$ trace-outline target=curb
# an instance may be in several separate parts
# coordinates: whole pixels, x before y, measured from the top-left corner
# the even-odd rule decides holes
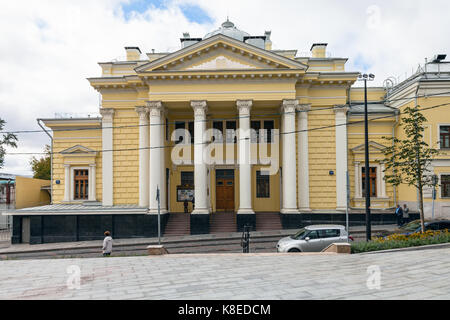
[[[421,246],[408,247],[404,248],[399,248],[386,250],[372,251],[362,253],[358,253],[356,254],[363,255],[370,254],[387,253],[391,253],[407,251],[411,251],[428,250],[437,249],[450,248],[450,243],[443,243],[441,244],[437,244]]]

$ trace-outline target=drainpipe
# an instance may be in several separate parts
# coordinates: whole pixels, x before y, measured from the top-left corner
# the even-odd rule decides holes
[[[37,119],[37,122],[38,124],[46,134],[50,137],[51,143],[51,182],[51,192],[50,190],[51,197],[50,195],[51,204],[53,204],[53,138],[40,122],[41,121],[42,121],[41,119]]]

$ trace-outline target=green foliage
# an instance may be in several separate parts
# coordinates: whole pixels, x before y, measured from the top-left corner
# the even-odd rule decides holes
[[[434,157],[439,154],[439,150],[429,146],[423,139],[424,125],[427,121],[425,117],[420,111],[420,106],[405,108],[403,117],[400,124],[406,136],[405,140],[392,137],[383,137],[383,139],[393,142],[391,146],[385,148],[383,151],[385,158],[385,181],[395,186],[402,184],[406,184],[410,186],[415,186],[419,193],[419,206],[422,231],[424,233],[423,192],[423,188],[427,186],[432,186],[432,173],[429,168]]]
[[[3,168],[6,151],[4,147],[5,146],[9,146],[15,148],[17,148],[17,143],[18,139],[16,135],[12,133],[4,133],[0,140],[0,169]],[[0,118],[0,131],[2,131],[6,122],[6,121]]]
[[[50,146],[46,144],[45,149],[45,156],[38,159],[34,157],[30,160],[30,164],[33,172],[33,178],[47,180],[51,180],[51,155]]]
[[[351,247],[351,253],[360,253],[372,251],[377,251],[394,249],[428,245],[446,243],[450,243],[450,233],[446,233],[442,233],[429,237],[418,238],[414,238],[402,240],[393,240],[380,242],[380,241],[361,242],[353,243]]]
[[[420,111],[419,106],[415,107],[407,107],[405,110],[405,117],[402,118],[400,126],[402,126],[407,139],[401,139],[390,137],[383,137],[383,139],[392,141],[394,144],[384,149],[385,161],[386,166],[385,173],[385,181],[397,186],[401,184],[406,184],[410,186],[414,186],[419,189],[425,186],[432,186],[431,175],[426,173],[430,173],[429,166],[434,156],[438,154],[439,150],[430,147],[423,139],[424,126],[423,125],[427,120]],[[392,169],[390,173],[387,172]]]

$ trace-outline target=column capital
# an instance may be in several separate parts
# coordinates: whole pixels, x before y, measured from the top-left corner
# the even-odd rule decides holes
[[[296,99],[284,99],[282,102],[281,108],[282,112],[287,113],[293,113],[295,112],[298,105],[298,100]]]
[[[136,107],[135,108],[136,113],[137,112],[140,118],[140,120],[146,120],[148,116],[149,110],[149,108],[145,106],[138,106]]]
[[[89,166],[92,167],[96,167],[96,163],[90,163]]]
[[[311,104],[298,104],[296,108],[297,111],[300,112],[307,112],[311,110]]]
[[[253,100],[237,100],[236,103],[239,113],[240,114],[245,114],[249,115],[253,104]]]
[[[69,164],[64,164],[65,169],[66,168],[70,168],[72,166]]]
[[[161,117],[162,113],[163,113],[164,109],[163,105],[161,101],[147,101],[146,104],[147,108],[149,109],[149,113],[151,117]]]
[[[114,113],[114,109],[112,108],[101,108],[100,111],[99,111],[102,116],[102,120],[107,121],[112,121],[112,120]]]
[[[192,109],[193,107],[194,112],[194,116],[206,116],[206,113],[208,109],[207,102],[206,100],[201,100],[199,101],[190,101]]]
[[[349,107],[345,105],[336,105],[334,109],[336,116],[346,116],[349,110]]]

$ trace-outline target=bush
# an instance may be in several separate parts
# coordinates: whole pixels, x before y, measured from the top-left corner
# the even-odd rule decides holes
[[[450,232],[447,230],[443,231],[427,231],[424,233],[419,232],[408,235],[395,234],[388,236],[384,238],[376,238],[372,241],[368,242],[361,242],[352,244],[351,251],[353,253],[360,253],[364,252],[386,250],[399,248],[403,248],[435,244],[446,243],[450,242]]]

